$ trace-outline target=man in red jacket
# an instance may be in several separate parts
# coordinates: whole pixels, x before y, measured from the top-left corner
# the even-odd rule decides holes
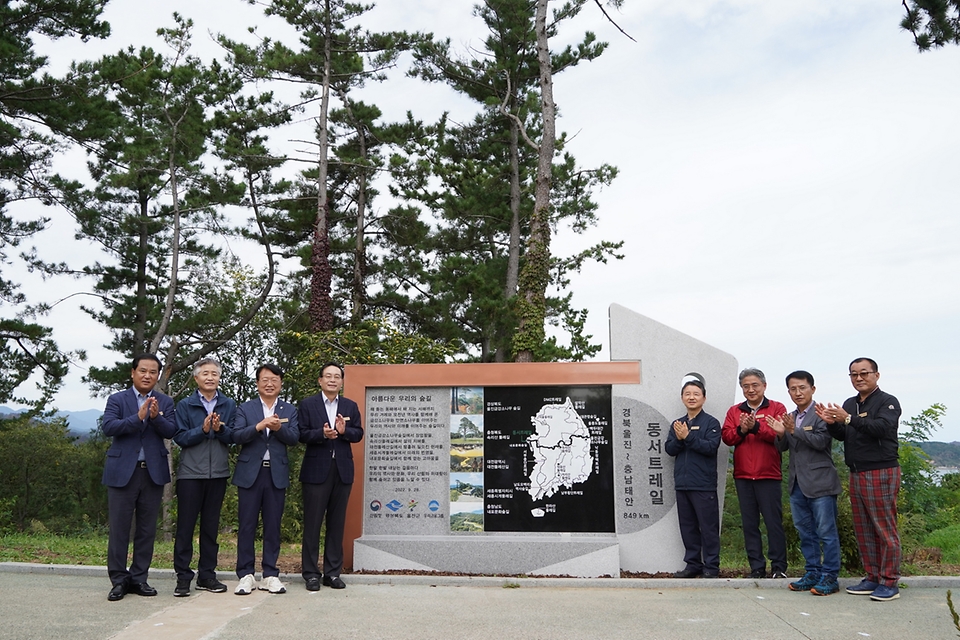
[[[763,578],[767,576],[760,529],[761,515],[767,531],[767,549],[773,578],[786,578],[786,542],[782,522],[781,487],[781,455],[776,445],[777,434],[767,423],[767,418],[781,419],[786,413],[785,405],[765,398],[766,382],[763,372],[758,369],[748,368],[739,373],[739,383],[746,401],[729,409],[722,426],[722,440],[729,446],[734,447],[734,477],[740,508],[745,547],[750,565],[752,578]]]

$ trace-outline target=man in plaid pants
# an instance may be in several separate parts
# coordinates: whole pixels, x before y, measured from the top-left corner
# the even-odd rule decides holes
[[[854,595],[869,595],[872,600],[885,601],[899,598],[898,582],[900,577],[901,548],[897,527],[897,499],[900,487],[897,432],[901,408],[897,398],[880,390],[878,386],[879,374],[877,363],[870,358],[859,358],[850,363],[849,374],[857,395],[848,399],[840,406],[831,403],[816,405],[817,415],[826,422],[833,437],[844,442],[845,461],[850,470],[849,488],[855,532],[866,576],[858,585],[846,588],[847,592]]]

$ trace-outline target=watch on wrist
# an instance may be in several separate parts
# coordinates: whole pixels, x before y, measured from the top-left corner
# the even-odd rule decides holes
[[[848,426],[849,425],[850,425],[852,417],[849,413],[844,420],[844,425]]]

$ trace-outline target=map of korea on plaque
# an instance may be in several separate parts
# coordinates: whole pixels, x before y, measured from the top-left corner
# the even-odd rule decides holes
[[[549,498],[562,489],[571,489],[587,480],[594,470],[594,458],[592,454],[592,439],[589,429],[575,409],[572,401],[568,396],[563,404],[546,404],[531,420],[535,432],[527,438],[534,462],[529,478],[530,482],[529,493],[535,503],[542,498]],[[544,515],[542,509],[536,508],[533,514],[538,517]]]
[[[615,531],[614,516],[611,395],[610,386],[564,387],[484,387],[483,392],[483,422],[484,444],[483,492],[484,500],[483,531],[568,532],[611,532]]]

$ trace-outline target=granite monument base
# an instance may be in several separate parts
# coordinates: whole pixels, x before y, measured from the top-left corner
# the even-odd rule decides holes
[[[620,552],[617,536],[613,534],[541,534],[522,534],[470,536],[457,535],[439,536],[410,536],[366,535],[356,541],[354,548],[354,569],[376,571],[401,570],[452,573],[573,577],[620,577]]]

